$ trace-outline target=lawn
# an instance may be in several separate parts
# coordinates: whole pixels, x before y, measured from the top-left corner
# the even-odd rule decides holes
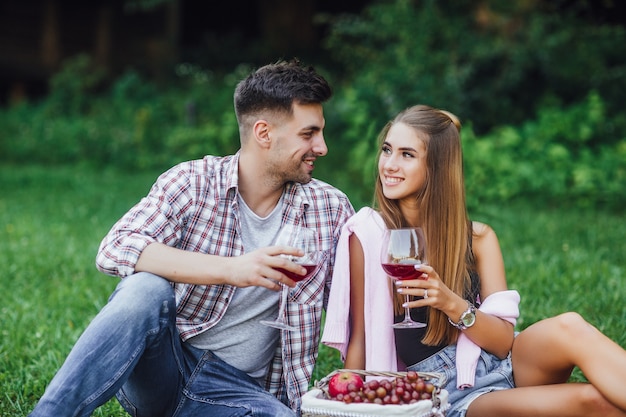
[[[0,416],[26,417],[84,328],[104,304],[118,280],[98,272],[94,266],[95,254],[101,239],[115,221],[148,190],[158,173],[125,174],[107,170],[95,172],[87,169],[67,167],[56,168],[0,166],[0,243],[0,311],[2,335],[0,339]],[[521,329],[544,317],[570,310],[576,310],[621,345],[626,347],[626,264],[624,260],[626,228],[623,215],[599,210],[576,210],[568,208],[565,201],[561,209],[520,202],[486,206],[471,214],[474,218],[491,224],[499,235],[506,263],[510,287],[519,290],[522,296],[522,316],[517,326]],[[315,378],[320,378],[340,365],[335,351],[322,348]],[[125,416],[124,412],[114,400],[96,411],[97,416]],[[578,372],[573,379],[583,379]]]

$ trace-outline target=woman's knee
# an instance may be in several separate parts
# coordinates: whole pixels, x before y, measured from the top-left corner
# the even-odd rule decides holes
[[[578,338],[581,336],[582,332],[590,328],[590,324],[578,313],[574,312],[565,312],[550,319],[552,330],[554,335],[560,337],[569,337]]]
[[[538,342],[551,343],[555,340],[570,340],[566,338],[574,335],[576,340],[580,334],[580,330],[585,326],[590,326],[578,313],[572,312],[568,312],[539,321],[533,324],[521,332],[515,339],[513,345],[514,351],[517,346],[528,345],[536,347]]]

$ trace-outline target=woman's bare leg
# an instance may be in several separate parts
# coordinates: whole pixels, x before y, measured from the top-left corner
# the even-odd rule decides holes
[[[561,315],[538,322],[521,332],[515,339],[512,350],[512,359],[515,382],[517,388],[485,394],[474,401],[468,410],[467,417],[481,417],[500,416],[575,417],[579,416],[626,417],[626,397],[623,393],[623,389],[626,384],[626,351],[584,320],[581,316],[575,313],[566,313]],[[579,367],[590,383],[566,383],[575,365]]]
[[[591,384],[579,383],[565,383],[552,385],[525,387],[492,392],[482,395],[471,403],[466,416],[471,417],[603,417],[625,417],[626,413],[617,408],[603,397]]]
[[[587,322],[578,313],[566,313],[561,315],[538,322],[521,332],[515,339],[512,350],[513,371],[516,387],[526,387],[566,382],[575,366],[579,367],[592,386],[605,398],[621,411],[626,412],[626,396],[623,391],[626,384],[626,351]]]

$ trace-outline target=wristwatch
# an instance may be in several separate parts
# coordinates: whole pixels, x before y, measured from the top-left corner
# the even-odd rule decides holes
[[[471,302],[467,301],[468,305],[467,310],[462,313],[458,322],[456,323],[452,321],[448,316],[449,323],[455,327],[460,330],[465,330],[470,327],[474,325],[476,318],[476,308]]]

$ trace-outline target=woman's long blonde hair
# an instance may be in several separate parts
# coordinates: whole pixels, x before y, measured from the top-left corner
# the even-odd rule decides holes
[[[397,200],[387,199],[383,193],[380,175],[378,173],[375,188],[375,204],[388,228],[394,228],[420,225],[425,231],[427,242],[427,261],[439,274],[444,283],[453,291],[463,297],[470,288],[470,281],[468,260],[470,255],[469,232],[469,221],[466,208],[459,120],[451,113],[423,105],[418,105],[405,109],[384,127],[379,136],[379,144],[383,144],[391,127],[399,122],[415,129],[418,137],[423,140],[427,150],[426,160],[427,172],[424,188],[417,198],[420,218],[409,221],[403,216]],[[428,328],[422,342],[429,345],[449,344],[455,342],[459,332],[449,324],[445,314],[435,309],[428,309]],[[401,311],[401,299],[397,297],[396,310]]]

